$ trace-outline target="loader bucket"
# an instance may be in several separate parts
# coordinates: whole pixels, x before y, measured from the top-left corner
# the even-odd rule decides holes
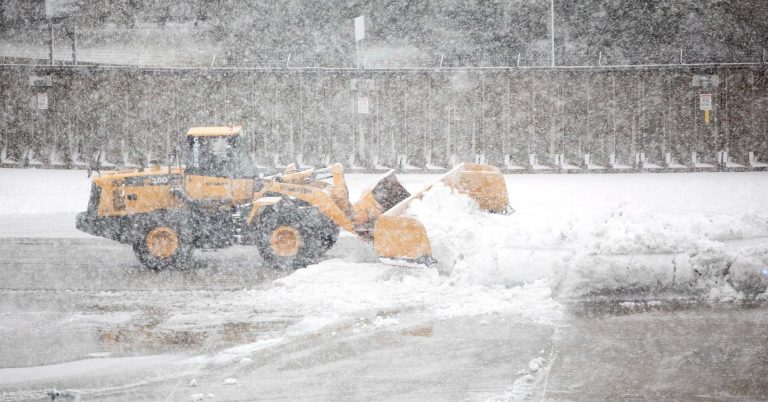
[[[431,245],[424,225],[415,218],[407,215],[408,206],[413,200],[421,198],[433,185],[430,185],[406,198],[378,217],[374,230],[374,248],[378,256],[383,262],[398,265],[431,265],[435,262],[431,255]],[[481,209],[493,213],[509,214],[512,210],[508,203],[508,195],[504,178],[499,169],[489,165],[473,164],[461,164],[437,180],[467,195],[476,201]]]
[[[373,229],[373,225],[378,217],[411,195],[402,185],[394,174],[395,170],[391,170],[380,178],[376,185],[371,189],[363,194],[360,199],[353,207],[354,215],[353,220],[355,225],[362,228]]]
[[[435,264],[431,254],[431,247],[425,227],[416,218],[405,216],[392,216],[382,215],[377,219],[374,231],[374,246],[376,254],[382,262],[394,265],[423,265],[430,266]]]
[[[492,213],[507,214],[511,212],[505,180],[499,169],[489,165],[464,163],[453,169],[441,179],[445,184],[456,189],[460,192],[467,194],[476,201],[481,209]]]

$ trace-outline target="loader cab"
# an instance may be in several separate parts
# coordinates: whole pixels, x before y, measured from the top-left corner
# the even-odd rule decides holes
[[[232,201],[239,203],[249,199],[251,195],[251,191],[257,172],[247,151],[247,145],[242,127],[196,127],[189,130],[187,134],[187,151],[185,177],[185,190],[192,198],[200,200],[211,200]]]

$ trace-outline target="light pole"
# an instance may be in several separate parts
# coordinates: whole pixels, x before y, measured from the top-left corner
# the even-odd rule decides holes
[[[355,39],[355,44],[356,68],[360,68],[359,46],[359,42],[363,40],[365,36],[365,29],[364,16],[359,16],[354,19]]]
[[[551,43],[551,66],[555,68],[555,36],[554,13],[554,0],[550,0],[550,9]]]

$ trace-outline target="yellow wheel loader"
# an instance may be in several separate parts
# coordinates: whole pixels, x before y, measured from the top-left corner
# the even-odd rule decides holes
[[[238,245],[255,245],[268,265],[281,269],[295,269],[317,262],[335,243],[341,229],[373,242],[376,253],[384,261],[391,263],[428,265],[434,262],[426,229],[418,220],[407,215],[408,204],[426,190],[411,195],[390,171],[353,206],[350,202],[342,166],[337,164],[321,169],[298,171],[290,164],[282,174],[265,177],[257,172],[247,152],[244,132],[241,127],[195,127],[186,134],[186,167],[153,165],[148,168],[100,173],[93,178],[88,209],[77,216],[77,228],[82,231],[132,245],[139,262],[151,269],[160,269],[186,265],[194,249],[215,249]],[[504,179],[499,170],[488,165],[462,164],[440,178],[442,182],[474,198],[481,208],[490,212],[506,213],[510,211]]]

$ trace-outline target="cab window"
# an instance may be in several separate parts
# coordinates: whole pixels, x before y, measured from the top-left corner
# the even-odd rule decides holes
[[[228,149],[228,140],[224,137],[188,137],[188,143],[187,173],[209,176],[228,177],[231,175],[230,160]]]
[[[257,173],[255,168],[248,153],[247,145],[244,137],[241,136],[234,138],[233,151],[234,156],[233,161],[234,166],[233,177],[236,178],[254,178]]]
[[[256,173],[249,158],[244,142],[241,137],[225,137],[188,137],[187,172],[191,174],[220,177],[248,178],[254,177]]]

